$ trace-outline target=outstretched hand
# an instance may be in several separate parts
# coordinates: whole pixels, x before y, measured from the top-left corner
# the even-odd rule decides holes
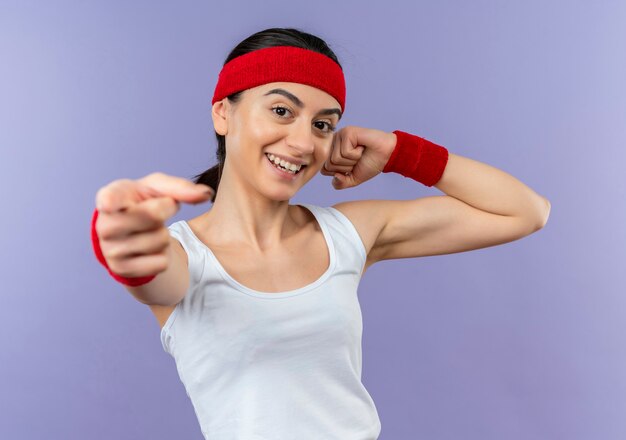
[[[356,186],[380,174],[387,163],[396,144],[397,138],[395,134],[379,130],[354,126],[346,126],[335,133],[330,154],[320,173],[327,176],[334,176],[332,183],[335,189],[344,189]]]

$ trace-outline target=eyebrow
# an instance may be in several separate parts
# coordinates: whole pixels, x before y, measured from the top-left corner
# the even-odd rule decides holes
[[[264,94],[265,97],[271,94],[278,94],[284,96],[292,101],[297,107],[301,108],[305,107],[303,102],[296,96],[286,90],[281,88],[276,88],[278,89],[273,89]],[[326,109],[322,109],[317,113],[321,115],[326,115],[337,114],[340,120],[342,116],[342,111],[338,108],[330,108]]]

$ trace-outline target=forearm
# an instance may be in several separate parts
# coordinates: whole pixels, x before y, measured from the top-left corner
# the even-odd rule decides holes
[[[491,213],[509,216],[525,217],[534,220],[538,220],[543,223],[547,218],[550,208],[548,200],[511,175],[499,169],[484,163],[465,157],[451,153],[449,153],[448,161],[440,180],[434,186],[446,194],[456,198],[474,207]]]

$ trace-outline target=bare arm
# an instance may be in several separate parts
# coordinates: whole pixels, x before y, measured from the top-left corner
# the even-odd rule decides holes
[[[182,300],[189,286],[189,272],[188,268],[187,255],[182,246],[176,239],[170,236],[170,244],[167,251],[170,255],[170,263],[166,270],[157,274],[155,278],[148,283],[138,286],[123,285],[137,300],[144,304],[150,305],[173,306]]]

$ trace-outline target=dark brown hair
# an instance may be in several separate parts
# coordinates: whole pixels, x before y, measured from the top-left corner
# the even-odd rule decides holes
[[[224,62],[224,64],[237,57],[253,51],[269,47],[280,46],[290,46],[312,50],[327,56],[341,66],[335,54],[322,39],[309,33],[293,28],[270,28],[258,32],[248,37],[239,43],[229,54]],[[218,164],[199,174],[193,177],[194,183],[202,183],[208,185],[214,189],[215,193],[211,201],[214,202],[218,189],[226,156],[225,137],[215,132],[218,145],[216,155]],[[233,104],[239,102],[242,91],[230,95],[226,98]]]

